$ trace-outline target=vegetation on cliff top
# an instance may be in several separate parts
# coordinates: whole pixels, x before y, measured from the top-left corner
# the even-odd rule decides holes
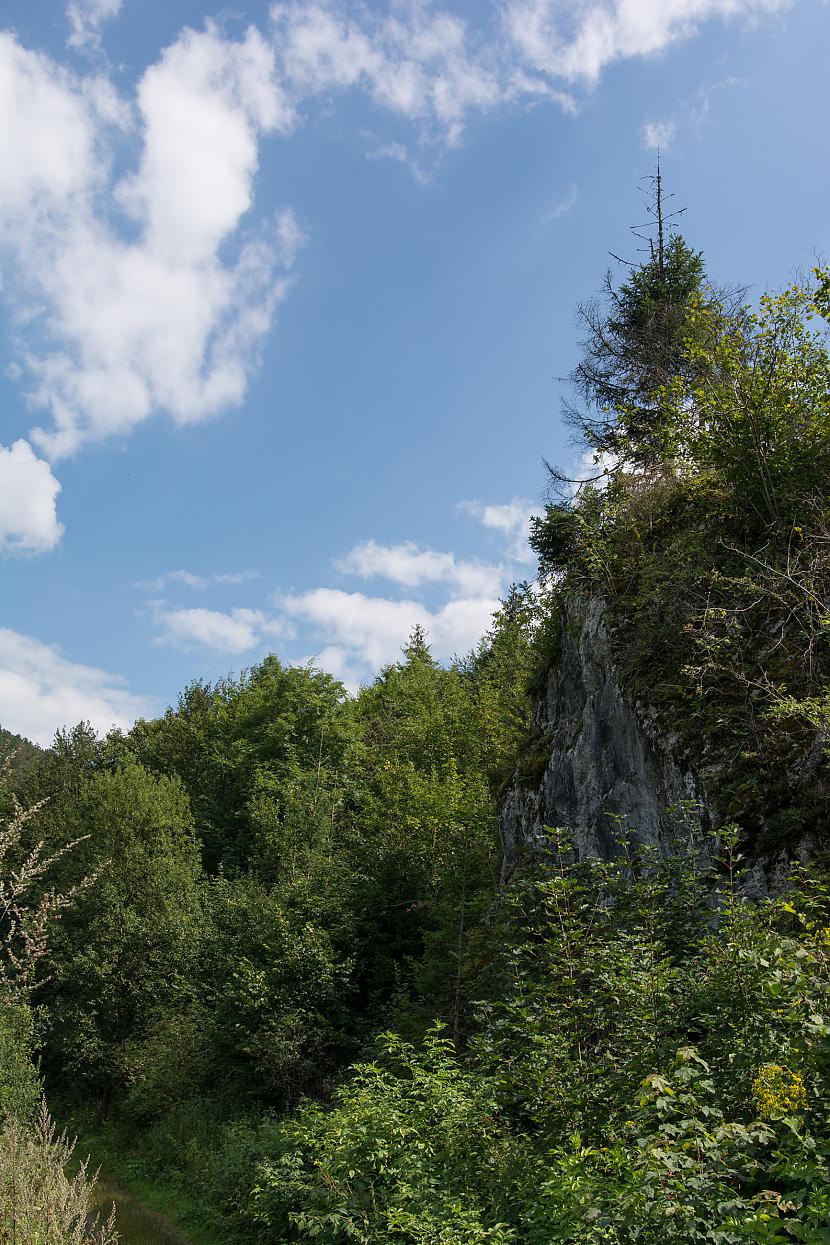
[[[595,472],[549,506],[532,533],[542,575],[561,593],[597,594],[607,602],[619,663],[633,696],[649,704],[710,782],[722,820],[737,820],[762,848],[824,827],[828,795],[826,749],[830,647],[830,383],[828,274],[821,269],[779,294],[765,294],[753,310],[706,287],[700,258],[676,236],[631,275],[603,313],[591,306],[585,364],[577,371],[578,389],[588,406],[572,415],[593,455]],[[642,367],[632,369],[632,351]]]

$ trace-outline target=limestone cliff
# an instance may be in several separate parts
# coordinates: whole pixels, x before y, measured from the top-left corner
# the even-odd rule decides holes
[[[536,765],[521,767],[503,799],[500,821],[505,876],[509,875],[523,847],[540,844],[544,827],[567,827],[580,855],[611,859],[619,850],[618,841],[623,832],[637,845],[651,845],[664,852],[680,837],[697,836],[702,842],[718,820],[710,776],[697,771],[679,753],[675,739],[662,730],[653,712],[642,702],[633,702],[623,685],[615,659],[603,602],[597,598],[572,599],[562,615],[561,648],[535,707],[532,750]],[[760,894],[777,888],[787,858],[781,851],[755,859],[746,888]],[[810,845],[802,843],[797,854],[806,854]]]

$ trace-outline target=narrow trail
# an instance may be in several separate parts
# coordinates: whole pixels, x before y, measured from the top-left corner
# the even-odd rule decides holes
[[[119,1235],[120,1245],[190,1245],[188,1238],[165,1216],[146,1207],[133,1195],[120,1188],[102,1171],[98,1177],[93,1200],[93,1209],[104,1216],[108,1215],[114,1201],[116,1206],[116,1224]]]

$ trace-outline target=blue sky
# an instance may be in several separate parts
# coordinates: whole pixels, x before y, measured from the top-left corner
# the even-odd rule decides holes
[[[712,279],[775,288],[828,249],[827,57],[830,52],[830,6],[820,0],[391,0],[208,6],[188,0],[5,0],[0,37],[0,398],[4,418],[0,440],[0,724],[47,743],[56,727],[87,717],[100,729],[163,710],[191,678],[235,672],[273,650],[290,662],[313,658],[354,687],[396,656],[414,622],[426,624],[440,658],[471,647],[509,583],[534,574],[525,541],[528,515],[541,504],[545,483],[541,459],[575,460],[558,409],[577,350],[574,304],[596,291],[611,252],[632,254],[628,226],[643,218],[637,180],[652,170],[657,142],[688,240],[704,251]]]

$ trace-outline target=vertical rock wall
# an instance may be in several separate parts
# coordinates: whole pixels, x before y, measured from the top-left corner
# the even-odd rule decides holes
[[[666,848],[682,817],[686,831],[708,829],[703,791],[696,776],[680,767],[672,756],[671,741],[662,736],[647,713],[628,700],[615,667],[602,600],[594,598],[573,601],[564,616],[561,655],[549,676],[545,694],[535,709],[534,732],[538,748],[550,756],[539,781],[529,785],[517,780],[507,792],[500,812],[505,874],[510,872],[522,847],[539,842],[543,827],[567,827],[581,856],[594,855],[608,860],[616,854],[622,830],[634,843]],[[682,806],[682,814],[667,814],[667,810]]]

